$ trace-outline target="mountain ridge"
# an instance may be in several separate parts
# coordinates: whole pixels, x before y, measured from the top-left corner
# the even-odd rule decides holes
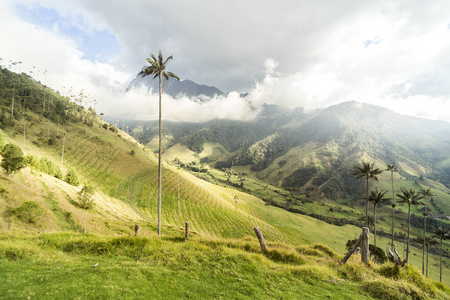
[[[226,94],[214,86],[210,86],[203,84],[199,84],[191,80],[187,79],[178,81],[178,80],[172,78],[172,79],[165,81],[165,93],[175,98],[184,96],[192,98],[196,101],[200,102],[204,102],[210,100],[207,98],[213,98],[217,96],[225,95]],[[150,76],[142,77],[138,75],[129,83],[126,91],[136,88],[140,86],[145,86],[149,91],[151,90],[155,93],[159,90],[159,81],[156,79],[154,79]]]

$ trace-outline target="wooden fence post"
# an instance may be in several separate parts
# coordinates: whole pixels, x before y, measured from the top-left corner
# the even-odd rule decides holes
[[[9,222],[8,225],[8,231],[12,230],[11,229],[11,222]]]
[[[365,227],[363,227],[362,239],[361,244],[361,261],[368,265],[369,262],[370,255],[369,246],[369,228]]]
[[[139,226],[136,222],[135,227],[135,236],[137,236],[139,228]]]
[[[83,228],[83,233],[86,233],[86,228]]]
[[[261,250],[262,252],[266,252],[267,251],[267,247],[262,234],[261,229],[260,231],[259,227],[255,227],[254,230],[256,234],[258,239],[261,246]]]
[[[340,263],[341,264],[345,264],[346,262],[349,258],[355,251],[357,249],[363,238],[363,233],[361,233],[360,237],[358,239],[351,249],[345,256]]]
[[[187,220],[185,223],[185,239],[187,239],[189,235],[189,223]]]

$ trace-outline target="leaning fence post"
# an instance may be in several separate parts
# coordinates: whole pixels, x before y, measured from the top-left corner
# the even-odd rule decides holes
[[[362,239],[361,244],[361,261],[368,265],[369,262],[370,253],[369,248],[369,228],[365,227],[363,227]]]
[[[259,227],[255,227],[254,230],[256,234],[258,239],[261,246],[261,250],[262,252],[266,252],[267,251],[267,247],[262,234],[261,229],[260,231]]]
[[[341,264],[345,264],[346,262],[349,258],[355,251],[357,249],[363,238],[363,233],[361,233],[360,237],[358,239],[351,249],[345,256],[340,263]]]
[[[187,239],[189,235],[189,223],[187,220],[185,223],[185,239]]]

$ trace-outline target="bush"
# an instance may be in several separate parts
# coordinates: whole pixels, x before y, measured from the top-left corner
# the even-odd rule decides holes
[[[89,209],[93,207],[94,203],[93,193],[95,192],[93,186],[88,183],[85,183],[79,194],[80,207],[85,209]]]
[[[78,186],[80,183],[77,174],[73,169],[69,169],[69,171],[68,171],[64,181],[74,186]]]
[[[12,209],[6,214],[15,216],[22,221],[26,223],[36,223],[37,220],[43,211],[40,208],[38,203],[33,201],[25,201],[21,206],[14,209]]]
[[[13,144],[9,143],[4,148],[2,152],[3,159],[1,163],[1,167],[5,170],[6,174],[10,175],[8,174],[14,173],[18,171],[25,166],[24,158],[22,150],[17,146]]]
[[[26,157],[25,155],[25,164],[31,168],[37,170],[39,169],[39,161],[36,156],[31,155],[27,155]]]

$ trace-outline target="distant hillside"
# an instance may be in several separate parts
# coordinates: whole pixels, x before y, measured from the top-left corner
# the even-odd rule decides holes
[[[206,97],[212,98],[216,96],[224,95],[224,92],[215,87],[206,85],[198,84],[190,80],[182,80],[178,81],[172,78],[170,80],[166,81],[165,92],[174,98],[182,96],[186,96],[194,99],[194,100],[202,102],[206,100],[203,96],[208,96]],[[147,76],[143,78],[140,76],[136,76],[130,83],[127,89],[127,91],[132,89],[143,85],[149,89],[153,90],[154,93],[157,93],[159,88],[159,83],[158,79],[152,79],[152,76]]]
[[[349,130],[339,117],[346,115],[342,112],[329,113],[335,108],[312,115],[306,114],[301,110],[288,111],[272,106],[266,106],[258,119],[252,122],[217,120],[202,124],[186,124],[164,123],[165,161],[163,175],[163,232],[181,235],[184,221],[189,221],[193,235],[255,240],[253,228],[257,226],[263,229],[266,239],[272,243],[282,242],[296,246],[315,243],[325,243],[338,253],[344,253],[346,241],[360,234],[361,193],[359,189],[363,183],[347,175],[353,164],[361,159],[381,161],[375,156],[369,140],[365,151],[360,150],[358,130]],[[0,232],[9,232],[14,235],[32,235],[38,232],[87,232],[102,235],[134,235],[134,224],[140,223],[142,235],[154,235],[157,212],[156,198],[157,182],[156,155],[115,125],[103,122],[92,108],[86,109],[24,74],[16,74],[1,68],[0,73],[0,135],[6,143],[14,143],[25,153],[28,166],[15,174],[0,173]],[[432,214],[444,214],[448,207],[448,189],[424,175],[423,181],[411,174],[425,170],[406,149],[399,152],[402,174],[395,176],[396,186],[431,185],[438,196],[433,198],[431,209]],[[137,122],[126,124],[131,134],[152,145],[155,137],[155,124]],[[94,187],[94,206],[90,210],[81,207],[80,192],[87,181]],[[383,231],[387,232],[389,227],[386,210],[380,207],[379,242],[382,247],[389,242]],[[414,209],[412,235],[420,236],[421,210]],[[420,266],[420,242],[413,240],[413,265]],[[80,184],[75,186],[65,182],[70,169],[79,175]],[[405,222],[406,216],[404,207],[398,206],[398,224]],[[396,239],[400,244],[404,239],[405,229],[399,226],[396,230]],[[446,222],[429,217],[430,227],[437,224],[447,226]],[[434,246],[431,250],[433,261],[437,259],[438,248]],[[436,278],[438,265],[432,264],[432,276]],[[449,255],[445,242],[444,253],[446,262]],[[182,163],[182,160],[198,162],[191,165]],[[385,185],[387,174],[379,183]],[[220,169],[208,168],[205,162]],[[449,268],[444,268],[444,274],[450,274]],[[446,166],[443,160],[439,165]]]
[[[201,161],[219,169],[246,166],[259,178],[273,185],[287,189],[294,193],[333,200],[350,198],[359,199],[364,183],[355,180],[350,174],[354,165],[363,160],[376,162],[378,168],[385,169],[384,163],[396,162],[400,169],[400,177],[412,180],[417,185],[432,185],[442,192],[440,199],[436,201],[439,212],[450,215],[450,198],[447,194],[450,190],[450,123],[420,119],[401,115],[380,107],[354,102],[347,102],[324,109],[314,114],[305,114],[302,110],[292,111],[281,110],[267,105],[260,116],[250,122],[222,120],[215,120],[201,124],[164,122],[165,152],[177,156],[171,147],[182,145],[201,156]],[[155,122],[141,123],[140,139],[152,148],[152,141],[157,135],[157,127]],[[227,150],[210,156],[202,154],[211,143],[215,143]],[[187,126],[191,129],[183,130]]]

